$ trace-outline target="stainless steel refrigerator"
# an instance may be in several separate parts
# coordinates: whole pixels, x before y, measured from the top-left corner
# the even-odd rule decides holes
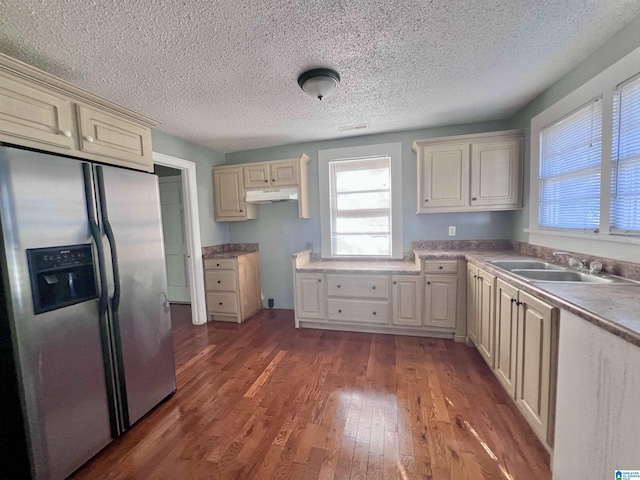
[[[59,479],[67,477],[176,389],[157,177],[155,175],[0,145],[0,248],[2,296],[0,303],[0,338],[2,405],[0,456],[6,474],[12,469],[38,479]]]

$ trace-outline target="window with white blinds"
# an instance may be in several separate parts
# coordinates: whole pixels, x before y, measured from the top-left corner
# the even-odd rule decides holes
[[[616,87],[614,95],[612,149],[612,179],[610,218],[611,232],[616,233],[640,233],[640,74]]]
[[[602,103],[599,98],[540,130],[538,224],[543,227],[589,230],[593,231],[599,229],[602,135]]]
[[[391,179],[390,156],[370,158],[354,159],[345,159],[329,162],[330,215],[331,247],[333,256],[391,256],[391,227]]]

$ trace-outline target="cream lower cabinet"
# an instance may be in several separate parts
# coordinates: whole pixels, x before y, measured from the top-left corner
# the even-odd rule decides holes
[[[260,273],[258,252],[251,252],[231,258],[216,258],[204,260],[204,268],[207,314],[210,320],[240,323],[259,311],[262,307]]]
[[[498,278],[496,285],[495,346],[493,370],[497,378],[515,402],[517,406],[533,430],[549,451],[553,445],[553,423],[554,419],[557,354],[558,309]]]
[[[487,363],[493,367],[494,343],[494,321],[495,299],[495,286],[496,278],[492,275],[480,268],[470,265],[468,267],[468,280],[467,289],[473,290],[468,297],[473,303],[468,311],[471,317],[468,321],[475,329],[473,337],[470,337]]]
[[[424,282],[424,300],[423,325],[431,327],[437,327],[451,329],[455,328],[457,324],[458,310],[458,279],[457,275],[458,261],[423,261],[423,270],[425,271]]]
[[[422,302],[421,293],[422,277],[414,275],[392,275],[392,324],[402,326],[420,326],[422,323]]]
[[[326,316],[325,310],[325,305],[326,301],[324,289],[324,273],[301,273],[296,276],[296,316],[302,318],[307,318],[317,320],[325,320]]]
[[[356,275],[326,274],[327,320],[331,322],[377,325],[388,325],[390,320],[389,303],[389,275]]]
[[[153,165],[151,141],[151,127],[157,126],[157,122],[74,86],[48,74],[4,55],[0,54],[0,141],[23,146],[145,171],[153,172]]]

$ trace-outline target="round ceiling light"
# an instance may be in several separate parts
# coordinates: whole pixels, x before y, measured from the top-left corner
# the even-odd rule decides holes
[[[338,73],[332,69],[318,68],[303,72],[298,78],[298,83],[301,89],[307,94],[320,100],[329,95],[336,89],[340,81],[340,77]]]

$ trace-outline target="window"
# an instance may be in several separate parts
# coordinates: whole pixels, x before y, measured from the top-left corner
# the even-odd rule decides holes
[[[322,250],[323,257],[367,257],[402,258],[401,219],[401,144],[389,144],[327,150],[319,150],[319,169],[321,205]]]
[[[599,229],[602,134],[602,101],[597,99],[552,124],[545,127],[540,133],[539,196],[538,222],[541,227],[552,227],[595,230]]]
[[[612,155],[612,175],[610,218],[611,231],[615,233],[628,233],[635,232],[640,233],[640,74],[617,87],[614,95],[613,116]]]

